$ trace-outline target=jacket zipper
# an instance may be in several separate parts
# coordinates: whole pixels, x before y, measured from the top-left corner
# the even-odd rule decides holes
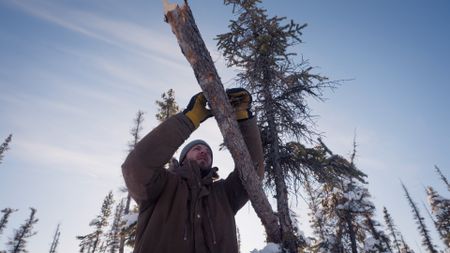
[[[213,225],[212,224],[212,220],[210,216],[209,209],[206,207],[205,207],[208,219],[208,220],[210,227],[210,228],[212,232],[213,240],[213,244],[216,245],[216,237]]]

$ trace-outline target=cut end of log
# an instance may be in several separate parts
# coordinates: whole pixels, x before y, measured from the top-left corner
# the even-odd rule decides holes
[[[174,3],[169,3],[168,0],[162,0],[163,4],[164,11],[164,15],[165,15],[169,12],[175,10],[178,6],[178,4]]]

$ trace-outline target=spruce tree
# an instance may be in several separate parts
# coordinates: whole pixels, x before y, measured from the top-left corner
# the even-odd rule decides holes
[[[317,237],[317,243],[311,248],[315,252],[350,252],[354,253],[364,251],[366,246],[371,242],[370,248],[366,247],[368,252],[380,243],[372,239],[370,241],[365,239],[370,237],[370,228],[367,224],[367,213],[373,209],[373,205],[368,199],[370,196],[367,190],[359,185],[351,179],[343,179],[340,184],[325,183],[316,191],[321,193],[318,199],[319,206],[315,208],[316,212],[312,215],[312,219],[317,221],[321,219],[321,234],[315,233]],[[377,227],[372,224],[373,228]]]
[[[78,251],[81,253],[90,253],[93,245],[94,238],[94,234],[89,234],[81,236],[76,236],[76,240],[80,240],[79,247],[80,250]]]
[[[126,245],[130,247],[133,247],[135,243],[136,238],[137,220],[138,220],[139,208],[137,205],[135,205],[128,215],[124,216],[124,221],[122,226],[122,230],[125,231],[125,236],[126,234],[125,241]]]
[[[141,138],[142,126],[144,119],[144,112],[139,109],[134,120],[134,125],[130,131],[132,138],[128,145],[129,147],[129,152],[133,151],[135,147]],[[124,253],[125,245],[133,243],[126,240],[132,240],[133,236],[133,232],[135,229],[136,224],[132,224],[134,225],[130,227],[126,227],[122,226],[120,236],[119,253]],[[125,218],[130,215],[133,210],[131,207],[131,196],[125,187],[127,194],[126,201],[123,210],[123,215]]]
[[[421,214],[417,206],[411,197],[405,185],[402,182],[402,187],[405,193],[405,196],[407,199],[411,208],[413,215],[415,221],[418,226],[417,228],[419,232],[422,237],[422,245],[431,253],[436,253],[438,252],[432,242],[431,237],[425,223],[425,220]]]
[[[392,218],[386,207],[383,207],[383,217],[389,233],[389,235],[391,238],[392,244],[395,250],[396,248],[397,252],[397,253],[401,253],[401,242],[400,237],[401,239],[401,235],[400,233],[396,227]]]
[[[389,238],[380,227],[382,226],[374,218],[374,208],[365,214],[366,220],[365,218],[365,223],[368,229],[368,233],[370,234],[370,237],[366,238],[366,248],[365,252],[371,252],[375,253],[380,252],[388,252],[393,253],[390,243]],[[367,243],[368,240],[371,243]]]
[[[169,89],[167,92],[162,94],[161,97],[162,101],[156,100],[156,104],[158,107],[158,113],[155,115],[158,121],[162,122],[169,118],[170,116],[174,115],[179,112],[179,108],[175,100],[175,92],[173,89]]]
[[[120,246],[121,236],[123,221],[124,201],[122,199],[117,205],[115,209],[114,216],[110,231],[108,235],[108,238],[106,246],[108,250],[109,253],[114,253],[118,252]]]
[[[102,243],[102,237],[105,233],[104,228],[108,226],[109,223],[108,220],[112,212],[112,208],[114,201],[112,192],[109,192],[103,201],[100,214],[96,218],[90,222],[89,226],[94,227],[94,231],[86,235],[82,236],[75,237],[80,241],[79,247],[80,245],[80,252],[85,252],[85,249],[89,253],[101,252],[100,250]]]
[[[313,240],[314,242],[310,247],[313,252],[330,252],[332,248],[333,242],[335,239],[333,236],[332,227],[330,224],[334,222],[331,217],[326,217],[327,212],[322,204],[322,200],[326,198],[327,191],[322,191],[321,185],[317,186],[313,186],[314,182],[311,181],[308,176],[305,176],[305,191],[307,195],[307,199],[308,205],[310,211],[309,213],[310,219],[309,221],[315,237]]]
[[[60,224],[58,224],[55,232],[53,238],[50,248],[49,253],[55,253],[58,251],[56,250],[59,243],[60,233],[61,235],[60,228]]]
[[[436,165],[435,164],[435,169],[438,174],[439,175],[441,179],[447,187],[448,191],[450,191],[450,185],[447,179],[443,174],[439,167]]]
[[[12,134],[10,134],[0,146],[0,165],[3,159],[4,155],[4,154],[9,148],[9,143],[11,142],[12,138]]]
[[[0,211],[2,214],[3,212],[2,218],[0,220],[0,235],[1,235],[9,220],[9,216],[14,212],[18,210],[10,208],[6,208]]]
[[[144,120],[144,112],[140,110],[138,110],[137,114],[136,112],[136,117],[134,120],[134,125],[130,131],[130,133],[132,136],[132,140],[129,142],[128,147],[129,147],[128,151],[131,152],[135,147],[141,138],[142,124]]]
[[[368,244],[367,238],[377,238],[380,240],[370,240],[373,250],[377,250],[381,248],[390,248],[386,244],[386,239],[378,224],[373,218],[373,214],[375,209],[373,204],[369,199],[370,195],[367,189],[358,183],[364,183],[365,174],[355,167],[354,160],[356,153],[356,144],[354,141],[354,149],[350,161],[340,156],[336,155],[320,140],[321,146],[311,149],[305,149],[297,144],[296,156],[302,159],[301,163],[306,164],[311,167],[311,173],[316,179],[316,183],[310,181],[308,176],[305,176],[305,189],[309,198],[309,206],[312,213],[310,214],[312,227],[316,237],[315,244],[310,247],[313,252],[356,252],[364,250],[365,243]],[[319,187],[312,187],[315,183]]]
[[[330,195],[332,199],[329,200],[332,208],[333,208],[338,220],[338,230],[341,235],[341,242],[346,250],[353,253],[358,252],[358,249],[363,249],[366,237],[366,228],[363,224],[365,214],[374,208],[373,203],[367,200],[370,196],[366,188],[360,187],[353,179],[343,179],[341,184],[333,189],[333,193]]]
[[[92,226],[92,225],[96,228],[95,233],[95,238],[93,246],[92,252],[96,252],[96,248],[99,244],[101,240],[101,235],[105,234],[104,229],[108,226],[109,222],[108,220],[112,212],[112,208],[114,201],[112,192],[109,192],[107,196],[105,198],[102,205],[101,212],[97,217],[97,218],[92,221],[90,225]]]
[[[331,228],[332,233],[327,235],[327,241],[335,242],[328,247],[330,252],[339,252],[343,251],[348,252],[392,252],[388,236],[384,232],[380,227],[379,223],[375,218],[375,206],[370,199],[371,197],[363,178],[367,176],[356,168],[355,161],[357,144],[355,138],[353,141],[353,150],[349,161],[342,157],[333,154],[329,148],[319,139],[322,147],[331,157],[327,159],[329,162],[326,168],[331,171],[339,171],[346,170],[346,176],[341,173],[341,180],[327,180],[321,192],[325,197],[322,201],[322,210],[326,215],[325,221],[330,224],[326,227]]]
[[[432,187],[428,187],[427,189],[428,201],[431,207],[432,214],[434,215],[434,223],[439,234],[444,243],[449,250],[450,248],[450,199],[447,199],[439,195]]]
[[[322,196],[320,203],[320,207],[315,209],[321,210],[315,216],[316,221],[319,218],[323,221],[322,230],[323,235],[318,236],[320,245],[315,247],[325,252],[350,252],[354,253],[359,252],[392,252],[388,237],[380,227],[380,224],[375,219],[375,206],[370,200],[370,194],[366,187],[360,183],[350,178],[343,178],[340,184],[325,183],[319,190]]]
[[[38,221],[37,217],[35,219],[36,209],[34,208],[30,208],[31,212],[29,217],[21,227],[14,232],[14,237],[6,244],[10,247],[9,252],[10,253],[21,253],[21,252],[25,253],[29,251],[26,248],[27,242],[28,244],[28,239],[38,233],[33,231],[33,227]]]
[[[309,108],[305,101],[307,97],[321,98],[322,88],[331,86],[326,77],[312,73],[312,68],[303,60],[299,63],[295,62],[295,53],[289,51],[295,46],[301,42],[300,36],[305,25],[300,25],[279,17],[269,17],[264,9],[257,5],[262,1],[256,0],[224,0],[225,5],[233,5],[233,12],[238,16],[229,24],[230,32],[218,36],[218,47],[222,52],[229,66],[236,67],[241,70],[236,79],[238,85],[250,91],[255,99],[253,104],[258,117],[258,124],[261,131],[266,164],[266,186],[274,190],[277,203],[277,208],[282,237],[283,246],[291,252],[295,252],[298,246],[302,244],[302,239],[294,231],[295,225],[290,217],[289,200],[289,190],[293,189],[301,175],[300,164],[293,168],[283,163],[285,156],[289,156],[285,151],[289,138],[298,142],[303,139],[309,139],[314,133],[311,127],[312,121]]]

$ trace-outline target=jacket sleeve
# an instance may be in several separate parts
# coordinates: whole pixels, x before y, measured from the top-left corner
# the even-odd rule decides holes
[[[260,133],[256,123],[256,118],[254,117],[244,121],[239,122],[239,126],[245,142],[249,151],[254,166],[257,174],[262,181],[264,174],[264,160],[263,151]],[[239,176],[239,173],[235,167],[233,172],[225,179],[224,185],[227,196],[234,213],[237,213],[238,210],[243,207],[248,200],[248,195],[243,185]]]
[[[163,189],[170,173],[164,167],[168,162],[176,151],[189,136],[195,128],[192,123],[182,112],[166,120],[144,137],[129,154],[122,166],[122,171],[126,185],[132,198],[141,206],[144,202],[151,202],[159,196]]]

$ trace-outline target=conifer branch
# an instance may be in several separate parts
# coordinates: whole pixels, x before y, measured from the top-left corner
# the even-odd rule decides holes
[[[11,142],[12,138],[12,134],[10,134],[0,146],[0,165],[3,159],[4,155],[4,154],[9,148],[9,143]]]

